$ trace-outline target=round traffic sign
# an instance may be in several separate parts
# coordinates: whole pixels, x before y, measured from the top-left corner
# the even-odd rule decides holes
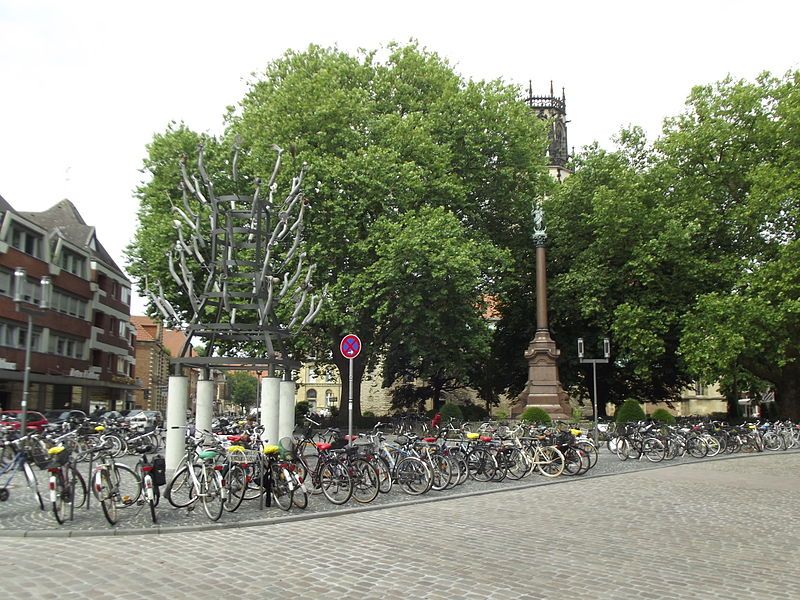
[[[340,352],[345,358],[352,359],[356,358],[360,354],[362,346],[360,338],[354,334],[347,334],[342,338],[340,345]]]

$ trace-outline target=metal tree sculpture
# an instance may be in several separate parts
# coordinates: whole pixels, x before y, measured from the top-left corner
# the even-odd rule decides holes
[[[204,147],[200,145],[197,164],[199,175],[188,175],[185,156],[181,163],[182,207],[172,205],[177,239],[174,247],[167,255],[169,273],[188,300],[192,315],[187,322],[166,298],[161,283],[157,282],[157,293],[147,288],[148,296],[166,320],[181,324],[188,339],[175,363],[205,368],[216,367],[251,369],[279,367],[296,370],[300,364],[288,358],[283,341],[296,334],[313,320],[320,310],[327,288],[316,294],[311,280],[316,264],[305,265],[306,253],[302,251],[304,215],[308,205],[301,191],[306,164],[292,181],[291,189],[282,202],[276,202],[276,179],[281,166],[282,150],[276,146],[277,156],[272,174],[266,186],[257,178],[253,195],[217,195],[204,163]],[[249,342],[256,342],[263,350],[260,356],[215,356],[219,351],[240,347]],[[193,335],[206,340],[206,357],[187,356]],[[232,162],[233,181],[238,190],[239,148],[237,143]],[[285,324],[279,323],[275,309],[283,302],[294,306],[281,312],[290,316]]]

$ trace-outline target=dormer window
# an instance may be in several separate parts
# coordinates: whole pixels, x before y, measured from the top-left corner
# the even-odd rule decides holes
[[[43,237],[29,229],[23,227],[15,223],[12,225],[11,238],[11,245],[18,250],[37,258],[42,258],[42,249]]]
[[[61,254],[60,266],[65,270],[85,279],[85,269],[86,261],[84,257],[72,252],[65,250],[63,250]]]

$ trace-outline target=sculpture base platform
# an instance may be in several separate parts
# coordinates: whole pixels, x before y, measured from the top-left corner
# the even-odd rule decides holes
[[[548,330],[538,330],[525,353],[529,366],[528,381],[525,391],[519,396],[516,404],[512,411],[512,416],[518,416],[526,409],[530,407],[540,408],[549,414],[553,420],[571,420],[571,408],[568,396],[561,385],[558,372],[557,360],[560,353],[550,335]]]

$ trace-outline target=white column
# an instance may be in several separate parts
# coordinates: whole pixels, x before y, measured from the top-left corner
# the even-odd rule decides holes
[[[280,395],[280,379],[276,377],[266,377],[262,379],[261,398],[261,423],[264,427],[264,432],[261,437],[270,444],[277,444],[279,439],[279,417]]]
[[[166,448],[165,455],[167,472],[173,472],[177,467],[185,453],[186,411],[188,396],[188,378],[184,376],[170,376],[168,385],[166,435]]]
[[[286,437],[292,438],[295,425],[295,394],[296,386],[293,380],[284,380],[280,382],[280,399],[279,422],[279,439]]]
[[[212,425],[213,398],[214,390],[214,380],[202,379],[197,382],[197,398],[196,407],[195,426],[197,430],[211,431]]]

